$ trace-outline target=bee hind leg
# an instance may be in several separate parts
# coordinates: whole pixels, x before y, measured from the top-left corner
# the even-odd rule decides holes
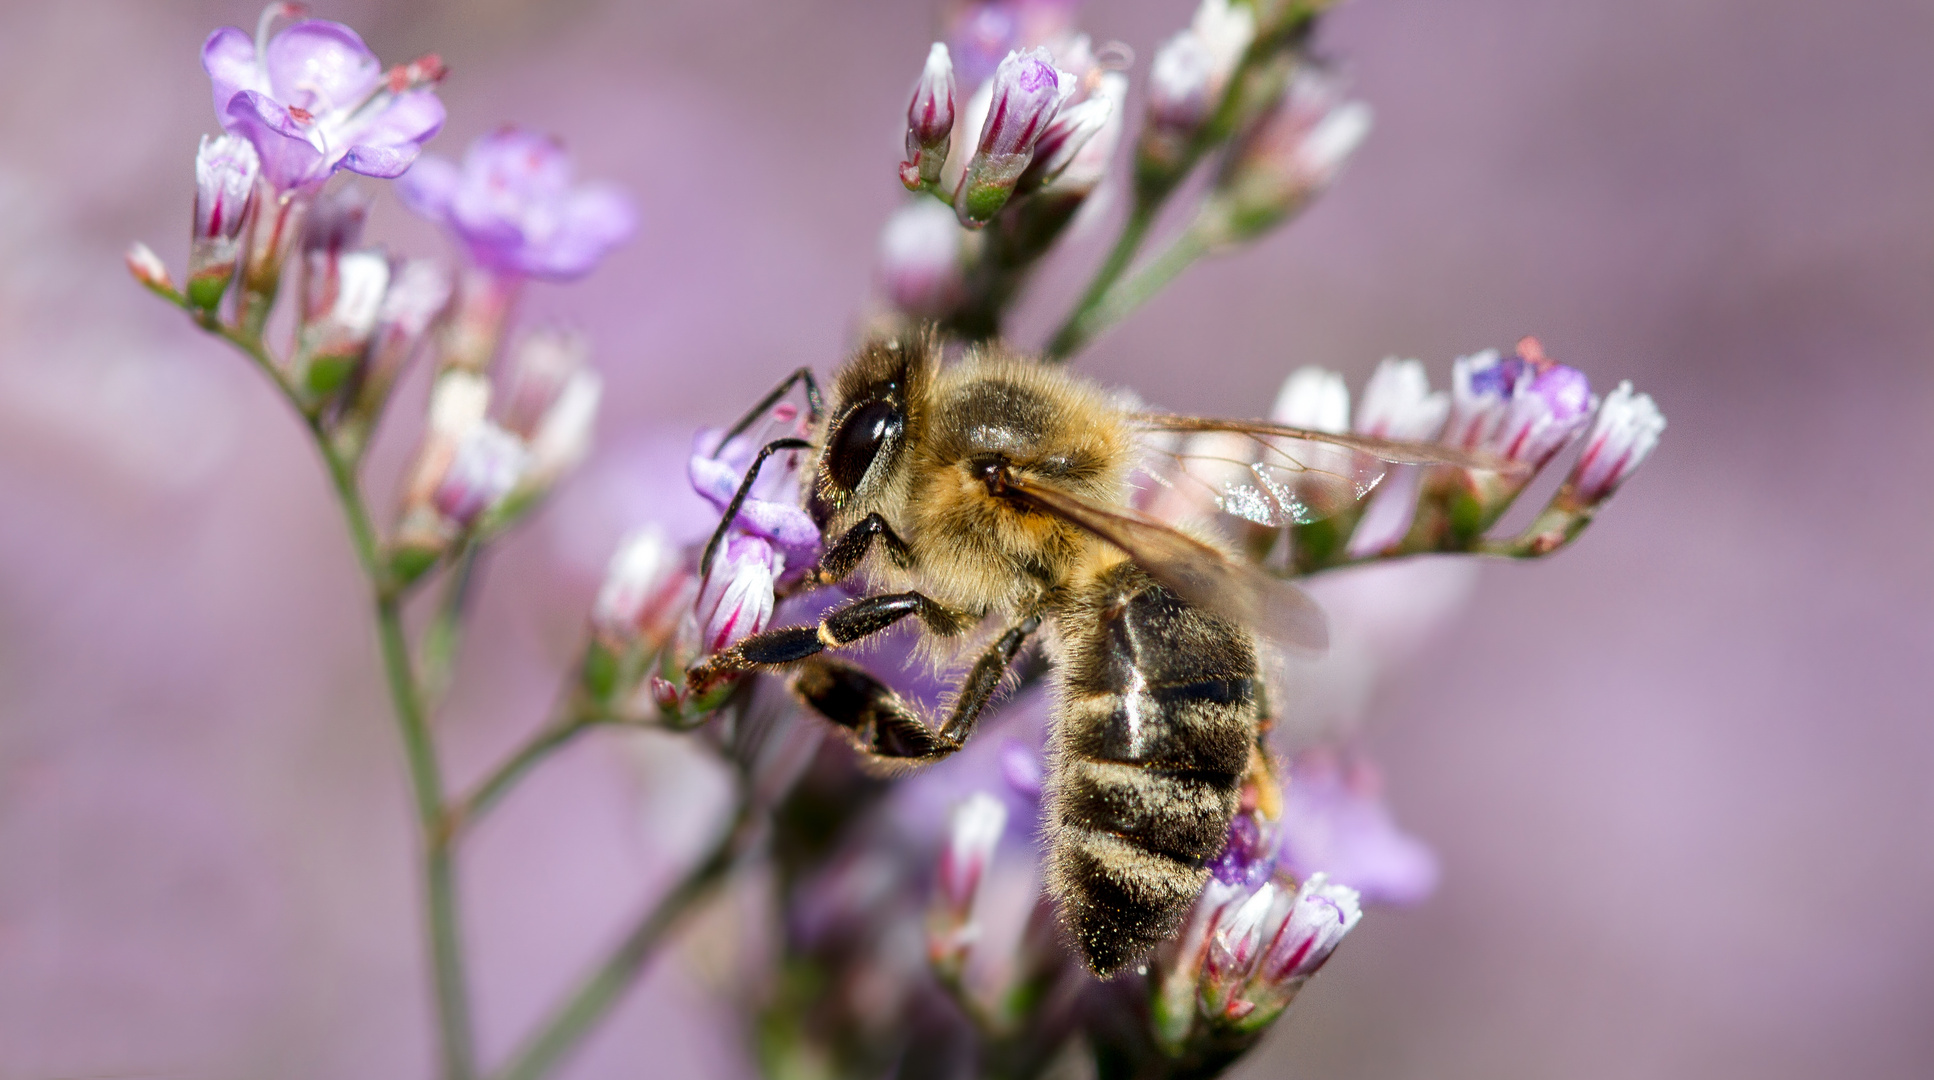
[[[863,669],[844,661],[816,657],[802,664],[791,685],[806,704],[847,733],[857,749],[883,763],[918,765],[943,758],[962,748],[1027,637],[1039,627],[1039,617],[1030,617],[1006,632],[982,654],[960,685],[949,714],[937,730],[928,726],[913,705]]]

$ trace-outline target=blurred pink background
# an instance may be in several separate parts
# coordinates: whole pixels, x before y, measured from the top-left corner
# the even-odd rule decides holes
[[[1355,0],[1322,33],[1377,111],[1377,130],[1334,192],[1285,234],[1192,273],[1082,360],[1086,370],[1177,410],[1256,415],[1291,367],[1322,362],[1360,380],[1386,354],[1423,356],[1441,385],[1453,356],[1534,332],[1604,389],[1629,375],[1671,420],[1659,453],[1575,548],[1544,564],[1484,565],[1468,600],[1367,692],[1362,721],[1400,819],[1442,855],[1441,891],[1417,910],[1374,912],[1242,1074],[1349,1078],[1934,1076],[1934,550],[1934,362],[1934,7],[1918,0],[1596,0],[1561,4]],[[136,237],[181,264],[196,136],[215,128],[197,48],[216,24],[254,25],[252,3],[13,3],[0,7],[0,1078],[424,1076],[431,1058],[404,786],[356,571],[317,464],[285,410],[245,365],[128,282],[120,253]],[[641,236],[584,284],[534,293],[525,316],[564,319],[591,333],[608,387],[597,456],[549,511],[494,558],[444,737],[457,778],[472,778],[542,714],[609,550],[623,528],[681,504],[677,459],[692,426],[724,420],[793,365],[836,363],[869,287],[877,226],[896,203],[897,110],[935,29],[926,3],[331,2],[315,11],[353,24],[390,63],[435,48],[450,62],[444,155],[504,119],[559,132],[590,174],[630,185],[644,211]],[[499,1056],[702,835],[708,794],[667,796],[672,754],[596,737],[516,794],[464,865],[486,1056]],[[745,1074],[749,1062],[699,959],[670,957],[566,1072],[572,1077]],[[1186,0],[1092,1],[1083,25],[1148,55],[1194,6]],[[1036,341],[1095,257],[1093,240],[1061,260],[1016,333]],[[445,249],[384,194],[371,233],[414,253]],[[377,465],[385,479],[410,440],[392,437]]]

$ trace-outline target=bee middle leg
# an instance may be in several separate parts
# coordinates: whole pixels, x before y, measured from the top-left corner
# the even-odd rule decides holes
[[[1039,627],[1040,618],[1031,616],[1007,631],[982,654],[960,685],[949,713],[938,729],[929,727],[914,706],[860,667],[837,659],[813,658],[801,665],[793,680],[793,689],[813,710],[844,730],[858,750],[887,765],[920,765],[945,757],[961,749],[1027,638]]]
[[[794,664],[830,648],[844,647],[883,630],[909,616],[917,616],[930,632],[948,637],[966,630],[971,621],[915,591],[861,598],[830,611],[815,625],[777,628],[750,636],[728,648],[713,654],[687,670],[687,686],[700,693],[730,674]]]

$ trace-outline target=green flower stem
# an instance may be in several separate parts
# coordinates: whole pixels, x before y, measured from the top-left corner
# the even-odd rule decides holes
[[[676,924],[726,878],[754,834],[757,817],[751,798],[742,791],[734,820],[701,861],[643,914],[610,954],[494,1076],[494,1080],[538,1080],[564,1059],[625,994]]]
[[[1111,279],[1097,294],[1083,300],[1070,320],[1056,335],[1049,348],[1049,358],[1061,358],[1081,349],[1098,334],[1122,319],[1163,288],[1213,246],[1210,231],[1195,225],[1182,233],[1169,246],[1128,278],[1117,281]]]
[[[1064,359],[1082,347],[1094,334],[1088,327],[1093,310],[1101,303],[1134,259],[1154,222],[1166,197],[1166,193],[1151,199],[1138,196],[1117,240],[1081,298],[1062,325],[1051,338],[1043,357],[1051,361]]]
[[[453,838],[465,831],[493,807],[529,771],[552,753],[566,745],[591,728],[611,721],[599,714],[584,709],[550,724],[522,746],[494,770],[469,794],[453,802],[446,817],[446,828]]]

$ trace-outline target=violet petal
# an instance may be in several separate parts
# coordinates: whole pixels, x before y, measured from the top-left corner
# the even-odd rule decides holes
[[[222,27],[211,34],[204,44],[202,51],[203,66],[211,81],[214,106],[218,118],[226,118],[229,103],[236,94],[246,90],[267,93],[269,89],[268,81],[258,65],[253,39],[237,27]]]
[[[324,155],[309,140],[305,131],[290,115],[287,109],[265,94],[244,90],[229,100],[223,123],[225,130],[245,137],[254,145],[261,163],[263,176],[278,190],[286,190],[323,177]]]
[[[419,158],[406,174],[399,178],[394,190],[406,207],[417,215],[439,223],[447,222],[451,202],[462,177],[457,165],[447,159],[432,155],[426,155]]]
[[[280,101],[318,112],[353,106],[369,95],[376,87],[383,74],[380,62],[355,31],[343,24],[310,18],[293,24],[269,40],[263,58],[273,95]]]

